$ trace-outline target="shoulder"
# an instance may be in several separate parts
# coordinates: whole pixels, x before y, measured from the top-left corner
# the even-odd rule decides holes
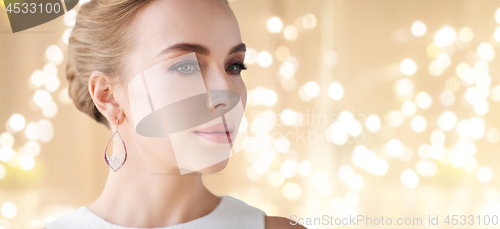
[[[226,202],[226,206],[230,206],[231,212],[229,215],[243,215],[246,217],[252,216],[252,225],[256,225],[255,222],[258,225],[263,225],[258,228],[264,227],[267,229],[305,229],[305,227],[298,225],[295,221],[282,217],[267,216],[264,211],[249,205],[242,201],[232,197],[227,196],[224,197]],[[238,217],[234,217],[235,220]]]
[[[260,223],[264,224],[264,220],[265,212],[260,209],[250,205],[241,200],[235,198],[230,196],[223,196],[222,203],[217,212],[221,213],[223,214],[215,214],[222,218],[231,218],[237,220]]]
[[[257,208],[247,204],[240,200],[230,196],[222,196],[221,202],[208,216],[204,218],[203,222],[213,225],[209,228],[221,228],[256,229],[264,229],[265,225],[265,213],[261,210]],[[204,226],[199,228],[205,228]]]
[[[89,214],[84,207],[81,207],[72,212],[62,216],[47,224],[44,229],[78,229],[89,228],[89,226],[93,226],[93,220],[92,215]]]
[[[306,229],[305,227],[300,225],[296,222],[284,217],[266,216],[266,221],[265,225],[266,229]]]
[[[265,213],[261,210],[257,208],[247,204],[241,200],[235,198],[230,196],[223,196],[224,206],[225,209],[229,210],[229,211],[225,213],[236,214],[244,214],[244,215],[248,214],[261,215],[265,215]]]

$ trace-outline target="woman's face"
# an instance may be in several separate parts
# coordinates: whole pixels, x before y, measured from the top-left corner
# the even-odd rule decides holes
[[[151,2],[136,15],[130,27],[134,46],[133,51],[126,59],[127,64],[121,89],[115,93],[115,98],[122,108],[126,118],[120,127],[121,132],[127,129],[130,143],[137,152],[129,152],[130,161],[136,158],[148,164],[147,169],[155,173],[181,171],[181,174],[195,171],[211,173],[220,171],[226,166],[245,107],[247,91],[240,74],[243,64],[246,49],[242,42],[237,21],[229,7],[223,0],[163,0]],[[139,122],[149,113],[149,121]],[[157,134],[164,131],[164,136]]]

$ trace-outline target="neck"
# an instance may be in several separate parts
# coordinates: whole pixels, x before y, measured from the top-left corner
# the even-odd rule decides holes
[[[110,169],[107,182],[102,193],[96,201],[87,207],[88,209],[107,221],[120,226],[133,227],[164,227],[184,223],[203,216],[211,212],[217,205],[220,199],[209,191],[203,184],[201,174],[199,173],[192,173],[184,175],[180,175],[178,171],[169,173],[144,173],[144,167],[147,160],[143,160],[135,153],[132,158],[128,158],[123,167],[116,172]],[[136,152],[141,152],[136,149],[130,149]],[[113,150],[118,147],[113,147]]]

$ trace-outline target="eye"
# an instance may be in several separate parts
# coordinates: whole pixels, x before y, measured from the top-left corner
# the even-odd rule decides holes
[[[190,74],[195,73],[200,71],[198,63],[194,61],[188,61],[186,62],[182,62],[177,64],[172,67],[171,66],[171,70],[174,70],[182,74]]]
[[[184,65],[178,68],[178,69],[184,72],[192,71],[194,69],[193,65]]]
[[[247,69],[246,65],[245,65],[242,63],[235,63],[230,65],[226,68],[226,72],[228,72],[230,74],[240,74],[241,72],[242,71]]]

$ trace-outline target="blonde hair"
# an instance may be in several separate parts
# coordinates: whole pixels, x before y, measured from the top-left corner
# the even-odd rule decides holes
[[[100,123],[105,124],[109,129],[109,122],[97,109],[90,95],[88,88],[88,80],[93,71],[97,70],[110,75],[119,75],[124,63],[122,58],[126,55],[129,50],[130,41],[127,37],[125,27],[131,23],[133,16],[151,0],[93,0],[88,3],[82,5],[76,17],[76,23],[71,33],[68,46],[68,57],[66,69],[66,77],[69,83],[69,94],[77,108],[82,112],[87,114]]]

